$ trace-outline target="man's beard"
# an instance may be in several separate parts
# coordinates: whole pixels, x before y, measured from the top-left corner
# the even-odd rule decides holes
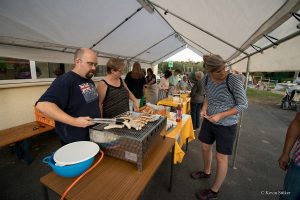
[[[91,71],[87,73],[86,76],[87,79],[91,79],[94,75],[94,73],[95,72]]]

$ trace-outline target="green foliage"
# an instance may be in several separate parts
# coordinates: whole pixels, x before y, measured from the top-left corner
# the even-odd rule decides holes
[[[203,62],[196,62],[196,63],[191,61],[187,62],[182,62],[174,61],[173,64],[173,68],[170,69],[174,70],[179,69],[182,73],[185,72],[191,72],[187,70],[190,69],[192,69],[193,72],[200,71],[204,71],[203,64]],[[163,62],[158,65],[158,69],[159,73],[162,72],[163,72],[170,68],[168,68],[168,62]]]

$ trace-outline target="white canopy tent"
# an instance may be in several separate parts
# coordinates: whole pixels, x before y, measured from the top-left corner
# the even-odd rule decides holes
[[[79,47],[90,47],[98,52],[99,57],[120,57],[130,61],[138,61],[150,65],[154,65],[173,55],[186,47],[201,55],[209,53],[219,54],[228,61],[234,63],[241,58],[249,56],[257,51],[251,45],[256,46],[258,50],[292,34],[296,37],[290,45],[280,45],[275,49],[270,49],[262,55],[256,55],[251,58],[249,71],[280,71],[299,70],[300,48],[297,26],[299,22],[299,16],[300,0],[267,0],[263,1],[257,0],[250,1],[244,0],[236,0],[231,2],[214,0],[209,1],[201,0],[155,0],[151,1],[135,0],[91,0],[87,1],[73,0],[62,1],[58,0],[49,1],[45,0],[28,0],[24,1],[16,0],[1,0],[0,5],[0,56],[7,56],[12,55],[18,58],[32,58],[32,49],[38,49],[34,56],[42,61],[57,60],[70,60],[71,54]],[[246,71],[245,59],[232,66],[240,71]],[[270,42],[264,35],[273,37]],[[13,50],[7,46],[14,46]],[[280,59],[275,59],[279,54]],[[288,52],[289,56],[283,56]],[[280,65],[277,60],[281,60]]]

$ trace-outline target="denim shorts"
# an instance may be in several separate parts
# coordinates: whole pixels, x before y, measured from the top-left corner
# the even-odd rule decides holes
[[[300,198],[300,166],[298,166],[292,161],[291,161],[288,167],[286,177],[285,175],[284,186],[283,191],[282,191],[279,199],[282,200],[299,200]]]
[[[226,155],[231,155],[232,153],[234,141],[235,140],[236,130],[237,125],[236,124],[229,126],[216,125],[205,119],[204,119],[199,136],[199,140],[204,143],[207,144],[213,144],[215,140],[216,142],[216,151],[219,153]]]

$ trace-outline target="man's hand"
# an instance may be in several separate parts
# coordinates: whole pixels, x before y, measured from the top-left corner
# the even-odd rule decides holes
[[[75,118],[75,120],[73,126],[80,127],[84,128],[95,124],[95,123],[92,122],[92,118],[88,117],[79,117]]]
[[[278,160],[279,167],[283,170],[285,171],[287,168],[289,160],[289,155],[284,153],[283,153]]]

